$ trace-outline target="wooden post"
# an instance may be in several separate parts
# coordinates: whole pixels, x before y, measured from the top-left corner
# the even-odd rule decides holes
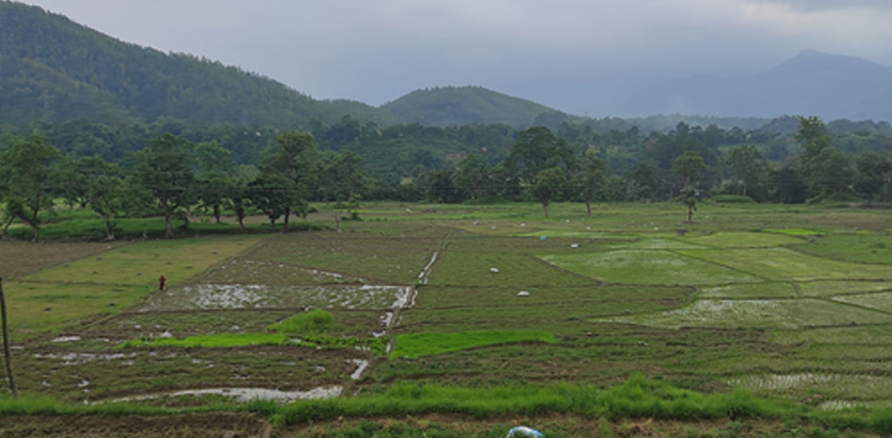
[[[2,327],[3,345],[7,372],[11,390],[13,396],[17,398],[18,394],[12,368],[11,361],[7,315],[6,301],[2,286],[2,277],[0,277],[0,317],[2,317]]]

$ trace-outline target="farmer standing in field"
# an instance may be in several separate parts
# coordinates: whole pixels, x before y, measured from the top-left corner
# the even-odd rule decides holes
[[[164,289],[166,279],[165,278],[163,274],[162,274],[159,279],[159,290],[163,291]]]

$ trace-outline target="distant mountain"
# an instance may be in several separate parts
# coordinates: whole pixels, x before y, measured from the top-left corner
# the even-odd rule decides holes
[[[402,121],[413,122],[430,126],[453,126],[457,125],[501,123],[523,127],[532,125],[540,115],[545,116],[561,113],[557,110],[531,101],[495,92],[482,87],[465,86],[463,87],[439,87],[428,89],[417,90],[384,105],[380,108],[393,114]]]
[[[692,77],[664,83],[633,98],[620,108],[619,113],[629,115],[669,114],[692,114],[716,116],[762,117],[769,118],[788,114],[817,115],[827,119],[870,119],[892,121],[892,69],[859,58],[827,54],[807,49],[776,67],[760,74],[730,79],[711,76]]]
[[[38,7],[0,0],[0,116],[0,124],[20,124],[40,120],[55,122],[79,119],[109,123],[140,121],[152,122],[165,118],[179,119],[189,123],[206,125],[218,123],[308,127],[314,118],[330,126],[348,114],[357,119],[385,125],[408,123],[441,126],[477,123],[503,123],[515,126],[530,126],[539,114],[559,114],[555,109],[478,87],[449,87],[415,91],[379,108],[348,100],[317,100],[268,78],[203,58],[182,54],[166,54],[153,49],[123,42],[73,22],[64,16],[47,12]]]
[[[183,54],[165,54],[156,50],[123,42],[73,22],[63,16],[46,12],[40,8],[0,0],[0,110],[0,124],[26,123],[35,120],[62,121],[78,118],[108,122],[138,120],[152,122],[164,117],[200,124],[226,123],[239,124],[268,124],[281,126],[306,125],[314,118],[331,124],[347,114],[385,124],[398,122],[388,113],[360,102],[316,100],[268,78],[205,59]]]

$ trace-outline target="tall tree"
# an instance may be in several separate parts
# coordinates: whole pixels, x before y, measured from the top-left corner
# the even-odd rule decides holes
[[[484,162],[475,154],[470,154],[459,164],[457,172],[455,176],[455,185],[467,193],[471,200],[476,200],[489,176],[488,168]]]
[[[0,153],[0,186],[5,187],[6,213],[19,219],[32,228],[33,241],[38,242],[41,228],[40,211],[52,208],[52,197],[50,193],[57,178],[62,174],[62,165],[64,158],[60,151],[39,135],[25,138],[18,138],[7,148]]]
[[[743,190],[743,196],[747,196],[747,192],[748,188],[753,186],[764,180],[768,169],[767,164],[759,152],[754,146],[748,145],[743,145],[731,149],[726,161],[734,177],[742,184]]]
[[[516,142],[512,147],[508,158],[518,169],[521,177],[528,182],[532,182],[541,171],[551,167],[560,167],[568,171],[573,171],[573,149],[567,142],[554,136],[548,128],[539,126],[526,129],[517,134]]]
[[[315,149],[315,143],[312,136],[309,132],[287,131],[279,134],[275,137],[274,142],[266,152],[261,165],[261,171],[265,174],[271,174],[267,181],[277,180],[288,183],[279,190],[291,192],[284,196],[279,196],[272,198],[287,204],[281,206],[282,215],[284,215],[283,227],[286,232],[290,222],[290,217],[295,210],[305,209],[307,204],[308,188],[313,178],[311,166]]]
[[[544,216],[548,217],[548,205],[562,194],[565,188],[566,178],[562,169],[558,167],[553,167],[540,171],[536,176],[535,181],[530,189],[531,193],[536,200],[542,204],[544,212]]]
[[[579,191],[586,205],[587,216],[591,216],[592,212],[591,207],[592,202],[600,186],[604,184],[607,172],[607,164],[591,151],[584,153],[579,161],[579,167],[574,178],[574,185]]]
[[[687,208],[687,222],[691,224],[693,213],[697,207],[699,192],[692,186],[689,185],[682,189],[679,195],[675,199],[675,201],[684,204]]]
[[[115,241],[115,226],[111,219],[124,209],[125,199],[128,195],[127,186],[123,177],[123,173],[117,164],[107,162],[98,156],[80,158],[75,163],[75,171],[82,177],[77,179],[78,186],[77,191],[81,194],[84,204],[100,215],[104,222],[106,233],[106,240]]]
[[[705,163],[703,158],[697,151],[687,151],[672,161],[671,173],[677,177],[683,182],[684,186],[689,186],[696,185],[699,181],[705,168]]]
[[[212,213],[217,224],[221,223],[221,208],[231,201],[230,196],[234,190],[236,166],[231,157],[231,152],[221,146],[215,141],[199,143],[195,148],[196,162],[196,191],[197,199],[205,209],[209,209]]]
[[[878,153],[868,152],[858,157],[856,161],[857,175],[855,182],[855,189],[858,194],[867,198],[869,202],[873,202],[884,194],[888,194],[892,180],[892,154],[888,153],[876,154]]]
[[[195,186],[194,161],[194,145],[186,139],[167,133],[159,136],[151,140],[148,146],[134,155],[134,174],[139,184],[151,192],[164,215],[165,223],[165,237],[170,239],[173,235],[171,219],[175,211],[182,207],[188,206],[194,199]]]

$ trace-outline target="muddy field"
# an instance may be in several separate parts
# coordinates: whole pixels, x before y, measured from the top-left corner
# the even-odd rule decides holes
[[[694,224],[680,224],[685,212],[664,206],[621,206],[586,219],[574,205],[554,206],[553,217],[544,221],[534,207],[511,212],[501,207],[416,209],[388,204],[373,207],[364,222],[343,222],[342,229],[268,236],[222,237],[99,245],[88,243],[42,244],[0,242],[10,309],[14,360],[21,390],[79,404],[121,401],[164,408],[234,405],[256,399],[286,402],[379,393],[395,383],[408,381],[468,387],[567,383],[613,385],[636,373],[711,393],[743,388],[829,410],[886,404],[892,371],[892,259],[866,256],[872,242],[885,242],[892,219],[873,213],[804,208],[776,211],[766,207],[704,206]],[[146,436],[197,436],[182,432],[213,424],[206,436],[263,436],[270,424],[251,416],[221,414],[167,422],[152,418],[120,417],[92,426],[88,419],[39,421],[32,417],[3,418],[0,431],[18,436],[53,434],[70,426],[71,436],[127,436],[128,424],[143,424]],[[281,436],[311,436],[329,426],[346,433],[355,428],[387,428],[404,421],[412,431],[443,423],[431,417],[418,424],[404,419],[365,426],[350,418],[343,423],[283,428]],[[332,317],[322,330],[279,332],[275,325],[313,310],[322,309]],[[501,433],[496,423],[486,432],[456,420],[437,426],[438,433]],[[570,436],[593,425],[577,424],[552,436]],[[791,218],[807,233],[782,231]],[[157,277],[168,277],[165,291],[157,291]],[[30,257],[18,259],[7,256],[23,248]]]

